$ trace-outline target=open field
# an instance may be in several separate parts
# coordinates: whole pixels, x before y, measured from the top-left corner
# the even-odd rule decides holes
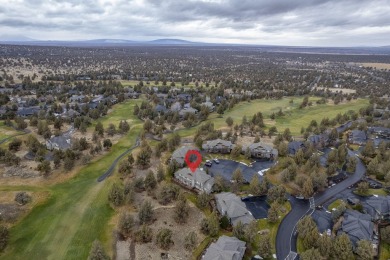
[[[32,212],[10,230],[11,238],[9,246],[0,259],[86,259],[92,243],[96,239],[100,239],[105,246],[107,251],[111,252],[112,227],[108,223],[114,212],[107,202],[107,194],[112,182],[116,181],[114,176],[98,184],[96,180],[110,165],[119,154],[134,144],[141,126],[139,119],[133,119],[130,132],[114,145],[110,153],[82,168],[76,176],[67,181],[48,188],[50,195],[47,202],[34,208]],[[127,106],[127,118],[133,118],[132,109],[137,101],[130,101],[123,104],[116,105],[119,111],[122,106]],[[29,190],[29,187],[0,186],[0,190]],[[110,115],[101,121],[109,120]],[[36,186],[32,189],[41,189]]]
[[[362,66],[367,67],[372,67],[378,69],[390,69],[390,64],[388,63],[361,63]]]
[[[242,102],[238,104],[232,109],[228,111],[221,117],[215,112],[211,114],[205,122],[209,121],[213,122],[216,129],[227,129],[226,118],[230,116],[233,120],[235,124],[240,124],[244,115],[245,115],[249,121],[255,113],[262,112],[266,126],[276,126],[279,131],[282,131],[286,128],[290,128],[291,133],[294,135],[300,135],[301,127],[307,127],[313,119],[318,121],[319,123],[324,117],[333,118],[339,113],[344,113],[350,110],[358,111],[359,109],[368,105],[368,100],[362,99],[353,100],[350,102],[337,105],[329,104],[315,105],[303,109],[299,109],[299,106],[302,102],[303,98],[293,97],[294,103],[290,104],[291,98],[284,98],[280,100],[254,100],[250,102]],[[190,136],[194,134],[197,128],[178,130],[181,136]],[[285,116],[273,120],[269,119],[269,115],[276,113],[281,109],[285,114]],[[313,97],[308,100],[315,102],[319,98]]]

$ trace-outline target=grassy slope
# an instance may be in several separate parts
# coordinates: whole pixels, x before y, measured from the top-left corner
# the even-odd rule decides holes
[[[121,139],[117,144],[112,147],[112,151],[104,157],[82,168],[78,175],[68,181],[49,188],[51,195],[46,203],[37,207],[22,221],[11,229],[11,238],[10,245],[5,254],[0,257],[2,259],[86,259],[92,243],[95,239],[99,239],[105,243],[107,250],[110,250],[110,235],[108,223],[114,212],[107,203],[107,192],[115,178],[110,178],[103,182],[97,184],[96,179],[104,172],[118,155],[134,143],[141,126],[139,120],[133,119],[131,132]],[[133,118],[132,108],[137,101],[131,101],[116,106],[116,110],[108,117],[102,119],[102,121],[111,121],[109,117]],[[10,187],[0,187],[0,189],[10,189]]]
[[[5,126],[4,121],[0,121],[0,140],[2,140],[3,139],[19,133],[21,132],[14,130],[16,129],[10,128],[12,127]]]
[[[301,109],[298,108],[303,99],[303,98],[293,97],[294,103],[290,104],[289,102],[292,98],[284,98],[280,100],[254,100],[250,102],[243,102],[238,104],[232,109],[224,114],[222,118],[218,117],[218,114],[214,112],[209,117],[207,121],[212,121],[216,129],[226,127],[226,118],[230,116],[233,120],[235,124],[240,124],[244,115],[245,115],[249,121],[253,115],[258,112],[262,112],[264,117],[266,126],[276,126],[279,131],[282,131],[288,127],[293,135],[299,135],[302,126],[307,127],[313,118],[319,123],[323,117],[334,118],[339,113],[344,113],[350,110],[358,111],[359,109],[368,105],[368,100],[364,99],[353,100],[347,103],[336,105],[325,104],[321,105],[313,105],[312,107]],[[270,120],[268,116],[274,112],[277,113],[281,108],[286,115],[275,120]],[[180,130],[179,132],[181,136],[189,136],[194,134],[196,129],[194,128]],[[308,100],[315,102],[319,98],[312,97]]]

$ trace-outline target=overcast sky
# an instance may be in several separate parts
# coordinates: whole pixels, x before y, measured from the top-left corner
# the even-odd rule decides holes
[[[146,40],[161,38],[178,38],[187,40],[208,42],[314,46],[377,46],[390,45],[390,0],[194,0],[190,1],[180,0],[0,0],[0,38],[23,36],[41,40],[73,40],[107,38],[113,39]]]

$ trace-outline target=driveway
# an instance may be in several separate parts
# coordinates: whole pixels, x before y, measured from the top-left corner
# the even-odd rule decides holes
[[[267,196],[255,196],[251,197],[244,198],[243,201],[246,205],[247,208],[252,214],[255,219],[260,219],[267,218],[268,212],[268,210],[270,207],[266,200]]]

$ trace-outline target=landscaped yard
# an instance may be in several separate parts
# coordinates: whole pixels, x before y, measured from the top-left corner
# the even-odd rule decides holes
[[[332,211],[333,208],[336,208],[345,202],[341,199],[338,199],[334,201],[328,206],[328,210],[331,211]]]
[[[123,117],[131,120],[131,130],[126,136],[122,137],[118,143],[113,146],[111,152],[98,160],[93,161],[88,165],[82,168],[76,176],[63,183],[58,184],[48,188],[44,187],[40,188],[49,191],[50,195],[47,202],[34,208],[32,212],[10,230],[10,243],[4,254],[0,258],[7,259],[86,259],[92,243],[96,239],[100,239],[108,252],[112,252],[111,242],[112,236],[112,227],[108,223],[114,212],[107,202],[107,194],[112,182],[116,179],[115,175],[100,183],[95,180],[106,171],[117,156],[134,144],[141,127],[141,121],[134,118],[132,109],[137,101],[131,101],[114,106],[118,111],[125,111],[121,108],[126,107],[127,113],[121,112]],[[29,187],[0,187],[0,190],[29,190]],[[108,116],[101,121],[110,120]],[[34,190],[41,189],[34,186]]]

